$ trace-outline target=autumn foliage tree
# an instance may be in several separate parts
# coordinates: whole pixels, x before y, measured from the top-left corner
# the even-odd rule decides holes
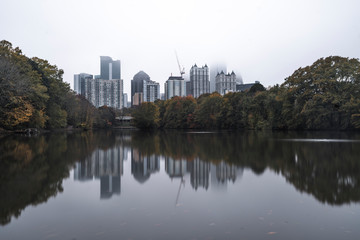
[[[103,109],[97,109],[83,97],[75,94],[70,88],[69,84],[63,81],[63,70],[51,64],[46,60],[35,57],[31,58],[26,57],[18,47],[14,48],[10,42],[4,40],[0,42],[0,128],[14,130],[28,128],[45,128],[49,129],[64,128],[70,125],[74,127],[89,129],[96,125],[96,127],[106,127],[110,125],[115,121],[114,110],[109,108]]]
[[[354,59],[333,56],[319,59],[310,66],[300,68],[287,78],[282,85],[276,85],[268,89],[258,83],[254,84],[248,91],[231,93],[222,96],[217,93],[205,94],[196,99],[189,97],[177,97],[164,101],[157,101],[155,105],[159,106],[160,127],[165,128],[236,129],[291,129],[308,130],[331,129],[340,130],[360,128],[360,63],[358,59]]]

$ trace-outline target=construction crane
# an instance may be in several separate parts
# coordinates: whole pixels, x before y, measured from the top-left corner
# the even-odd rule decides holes
[[[185,68],[183,67],[182,69],[178,58],[178,56],[176,51],[175,49],[175,53],[178,65],[181,77],[183,77],[183,76],[185,73]]]
[[[178,199],[179,201],[180,192],[182,184],[185,188],[185,180],[183,179],[183,175],[181,178],[180,184],[177,195],[175,205],[176,207],[179,206]]]

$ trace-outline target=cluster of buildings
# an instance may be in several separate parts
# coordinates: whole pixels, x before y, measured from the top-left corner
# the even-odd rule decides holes
[[[123,92],[123,81],[121,78],[121,66],[119,60],[112,60],[112,58],[107,56],[100,56],[100,75],[94,75],[86,73],[74,74],[74,90],[77,94],[81,94],[87,99],[96,107],[107,106],[119,109],[139,105],[143,102],[153,102],[158,99],[165,100],[170,99],[175,96],[192,96],[197,99],[201,94],[217,92],[223,95],[230,92],[244,91],[248,89],[257,82],[248,84],[243,84],[241,77],[237,77],[234,71],[227,74],[226,67],[221,65],[215,66],[210,70],[206,64],[200,68],[195,64],[190,68],[190,80],[185,80],[182,74],[179,76],[170,76],[164,85],[164,94],[160,94],[160,83],[151,80],[149,75],[143,71],[137,72],[131,81],[131,94],[130,98],[131,106],[128,102],[128,98],[127,94]]]

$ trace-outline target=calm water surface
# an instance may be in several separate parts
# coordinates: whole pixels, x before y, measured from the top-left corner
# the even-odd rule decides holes
[[[177,131],[146,133],[138,131],[103,131],[71,134],[52,134],[35,137],[9,136],[0,138],[0,239],[154,239],[360,239],[360,135],[355,133],[304,132],[300,133],[248,132],[185,132]]]

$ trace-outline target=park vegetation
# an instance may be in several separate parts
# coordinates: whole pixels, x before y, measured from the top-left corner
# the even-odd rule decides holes
[[[298,69],[281,84],[266,89],[260,84],[253,85],[249,91],[229,93],[223,96],[217,93],[205,94],[196,99],[190,96],[184,97],[177,97],[164,101],[159,100],[153,103],[144,103],[134,111],[134,123],[137,127],[144,128],[216,129],[267,129],[320,130],[324,129],[333,130],[360,129],[360,60],[334,56],[318,59],[310,66]]]
[[[190,96],[184,97],[174,97],[166,101],[158,100],[153,103],[145,103],[128,112],[133,116],[133,126],[144,129],[164,128],[173,129],[285,129],[308,130],[328,129],[339,130],[360,129],[360,63],[358,59],[352,59],[336,56],[319,59],[310,66],[299,68],[280,85],[273,86],[266,89],[259,83],[254,84],[249,91],[229,93],[223,96],[217,93],[205,94],[196,99]],[[44,129],[54,129],[70,127],[85,129],[114,127],[116,116],[125,114],[107,106],[96,108],[83,97],[71,90],[69,84],[63,81],[63,70],[43,59],[36,57],[30,58],[24,55],[18,47],[14,48],[10,42],[3,40],[0,44],[0,129],[15,130],[31,128]]]
[[[10,42],[4,40],[0,42],[0,129],[15,130],[31,128],[44,129],[56,129],[71,126],[75,128],[89,129],[94,127],[99,128],[104,128],[112,126],[115,120],[115,110],[107,107],[96,108],[82,96],[76,94],[70,88],[69,84],[63,81],[63,70],[43,59],[37,57],[27,58],[18,47],[14,48]]]

